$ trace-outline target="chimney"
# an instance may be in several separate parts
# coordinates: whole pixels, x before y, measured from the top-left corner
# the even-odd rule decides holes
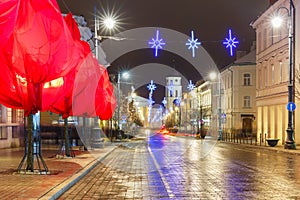
[[[273,5],[274,3],[278,1],[279,0],[269,0],[269,5]]]

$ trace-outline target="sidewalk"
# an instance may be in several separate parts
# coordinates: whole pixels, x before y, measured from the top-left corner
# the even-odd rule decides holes
[[[37,175],[21,174],[15,173],[24,154],[24,148],[0,149],[0,194],[1,200],[8,199],[6,200],[17,199],[17,200],[24,199],[55,199],[75,183],[92,169],[111,152],[117,147],[118,143],[111,143],[101,148],[85,151],[80,151],[78,147],[74,149],[76,156],[73,158],[57,158],[56,155],[58,152],[58,145],[47,146],[45,145],[42,146],[42,155],[50,172],[50,175]]]
[[[259,143],[255,145],[254,143],[252,144],[241,143],[237,143],[226,141],[220,141],[220,142],[228,144],[237,145],[242,145],[249,148],[257,148],[269,151],[271,151],[279,153],[288,153],[300,155],[300,146],[297,146],[296,149],[285,149],[284,146],[285,145],[279,144],[274,147],[269,146],[267,143],[263,143],[260,145]]]
[[[225,141],[221,140],[223,141],[217,141],[223,143],[235,145],[244,145],[245,147],[254,148],[260,148],[260,149],[273,151],[279,153],[287,153],[296,154],[300,155],[300,146],[296,146],[296,149],[284,149],[284,145],[280,144],[280,140],[279,143],[274,147],[272,147],[267,144],[267,142],[264,142],[260,144],[259,143],[255,144],[256,143],[251,144],[239,142]],[[196,134],[180,132],[174,134],[170,133],[166,134],[168,135],[182,137],[190,137],[188,138],[194,137],[196,140]],[[156,132],[159,133],[159,131]],[[199,140],[201,140],[200,138]]]

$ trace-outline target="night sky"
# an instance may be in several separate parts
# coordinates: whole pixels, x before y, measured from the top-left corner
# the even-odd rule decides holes
[[[248,25],[259,16],[269,5],[269,0],[211,0],[207,1],[195,0],[97,0],[99,1],[91,0],[86,1],[82,0],[57,0],[62,12],[71,12],[77,15],[83,15],[87,18],[89,27],[94,27],[94,6],[96,6],[98,15],[105,12],[115,12],[121,22],[119,31],[123,31],[139,27],[160,27],[167,28],[181,32],[190,36],[190,31],[193,29],[203,46],[213,58],[218,67],[223,67],[232,62],[233,60],[228,54],[226,50],[221,43],[227,35],[228,28],[231,28],[238,39],[240,43],[237,49],[242,50],[249,51],[251,44],[255,39],[255,31]],[[101,31],[103,35],[108,34],[104,31]]]
[[[113,13],[118,16],[120,24],[119,29],[112,33],[108,33],[104,30],[99,33],[103,35],[113,34],[134,28],[145,27],[161,27],[170,29],[181,32],[190,36],[190,31],[193,30],[206,50],[211,56],[218,67],[222,68],[233,62],[235,58],[229,56],[228,50],[223,46],[222,41],[227,37],[228,29],[231,28],[240,43],[239,44],[237,50],[249,51],[251,45],[255,39],[255,32],[249,24],[269,7],[269,0],[211,0],[207,1],[197,0],[97,0],[57,0],[58,3],[63,13],[71,12],[76,15],[84,15],[87,20],[89,27],[94,28],[94,7],[96,6],[98,15],[105,13]],[[175,58],[168,58],[167,59],[172,60]]]

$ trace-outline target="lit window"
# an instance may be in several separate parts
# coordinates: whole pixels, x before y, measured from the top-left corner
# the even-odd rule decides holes
[[[244,85],[246,86],[250,86],[251,84],[251,75],[249,74],[244,74]]]
[[[244,96],[244,107],[246,108],[250,108],[251,106],[251,97],[249,96]]]

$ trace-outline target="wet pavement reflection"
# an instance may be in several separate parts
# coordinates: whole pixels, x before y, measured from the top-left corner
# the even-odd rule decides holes
[[[271,151],[248,146],[219,142],[213,139],[196,140],[192,138],[179,137],[157,134],[152,134],[146,140],[123,143],[115,150],[101,163],[63,195],[59,199],[300,199],[300,155]]]

